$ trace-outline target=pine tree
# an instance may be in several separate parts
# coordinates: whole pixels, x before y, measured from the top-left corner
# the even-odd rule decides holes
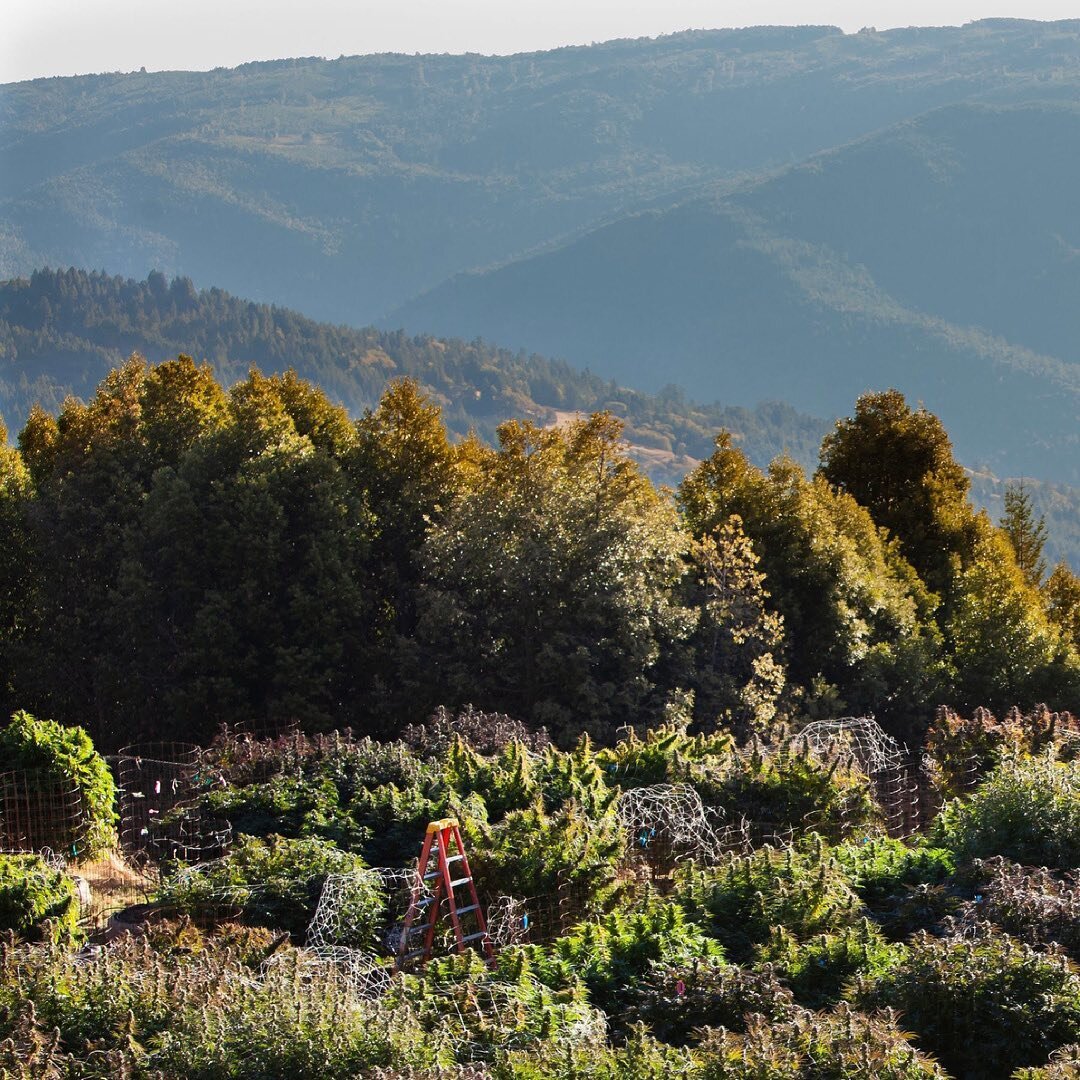
[[[1047,532],[1044,515],[1035,516],[1030,493],[1022,480],[1006,485],[1004,496],[1005,512],[999,523],[1014,549],[1017,564],[1029,585],[1039,587],[1047,570],[1043,553]]]

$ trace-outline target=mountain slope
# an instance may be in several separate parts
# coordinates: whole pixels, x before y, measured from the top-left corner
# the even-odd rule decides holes
[[[960,106],[945,108],[730,193],[702,196],[670,209],[626,217],[559,249],[479,274],[463,275],[398,309],[387,322],[437,332],[513,341],[646,388],[670,379],[694,394],[746,401],[777,396],[819,416],[841,414],[859,392],[892,384],[942,416],[964,458],[1002,472],[1076,483],[1080,478],[1080,210],[1080,110],[1070,104],[1017,107]]]
[[[997,20],[961,27],[844,35],[829,26],[698,32],[517,56],[378,56],[282,61],[203,73],[113,74],[0,86],[0,276],[25,275],[43,264],[101,267],[140,278],[154,268],[338,321],[366,322],[457,272],[506,260],[652,200],[669,201],[681,191],[783,165],[940,105],[962,101],[1080,100],[1080,22],[1045,24]]]
[[[691,403],[672,387],[657,395],[647,395],[536,355],[514,353],[478,342],[446,340],[317,323],[290,310],[249,303],[217,289],[196,291],[188,279],[167,280],[158,273],[143,282],[72,270],[36,272],[31,278],[0,282],[0,414],[15,434],[35,401],[55,412],[67,394],[88,398],[105,374],[137,350],[153,363],[184,353],[209,362],[226,385],[242,377],[253,363],[269,374],[291,368],[317,384],[355,416],[376,403],[391,377],[412,376],[441,406],[449,429],[460,436],[474,429],[490,440],[498,423],[514,415],[546,425],[569,413],[609,409],[620,415],[640,458],[656,478],[675,483],[696,460],[711,451],[713,437],[722,426],[732,430],[752,460],[764,464],[781,451],[812,464],[827,424],[774,401],[752,409]]]
[[[8,421],[12,438],[35,400],[55,411],[69,392],[87,398],[107,371],[137,350],[154,362],[185,352],[210,361],[224,382],[241,377],[252,362],[268,373],[291,367],[318,384],[356,415],[376,402],[389,378],[406,374],[418,380],[441,406],[450,430],[460,436],[473,429],[490,439],[498,422],[513,415],[551,424],[569,415],[607,408],[621,415],[634,455],[657,481],[673,485],[711,449],[715,432],[726,427],[753,462],[763,467],[779,453],[788,453],[810,471],[816,466],[818,447],[829,425],[775,400],[752,409],[692,403],[671,386],[654,396],[619,386],[553,361],[484,345],[320,324],[287,310],[248,303],[216,289],[197,292],[186,278],[168,283],[158,274],[143,282],[71,270],[38,272],[29,280],[0,282],[0,417]],[[1080,488],[1026,479],[1025,484],[1048,525],[1047,555],[1052,564],[1063,557],[1080,568]],[[996,519],[1001,516],[1004,481],[984,472],[973,474],[972,498]]]

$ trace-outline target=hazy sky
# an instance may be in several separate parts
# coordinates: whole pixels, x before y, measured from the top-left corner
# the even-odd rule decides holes
[[[624,37],[653,36],[690,28],[779,24],[833,24],[851,33],[864,26],[953,25],[985,17],[1018,15],[1041,20],[1077,18],[1076,0],[928,0],[542,0],[230,0],[0,0],[0,83],[50,75],[122,70],[203,69],[261,59],[314,55],[330,57],[384,51],[510,53]]]

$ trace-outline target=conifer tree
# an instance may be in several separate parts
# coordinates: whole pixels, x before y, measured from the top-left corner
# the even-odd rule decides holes
[[[1030,493],[1022,480],[1015,483],[1007,483],[1004,494],[1004,513],[999,524],[1012,545],[1017,564],[1028,584],[1036,588],[1041,584],[1046,571],[1046,563],[1042,553],[1048,535],[1044,516],[1035,514]]]
[[[1080,656],[1047,615],[1041,595],[1029,585],[1014,558],[1008,538],[982,514],[977,520],[979,533],[972,557],[957,577],[955,602],[946,628],[956,672],[956,691],[960,707],[972,708],[982,704],[998,711],[1015,704],[1027,707],[1040,702],[1067,709],[1080,691]]]
[[[926,584],[949,604],[956,558],[965,563],[974,541],[974,514],[967,500],[969,483],[962,467],[953,458],[951,442],[940,420],[924,408],[912,409],[899,391],[892,389],[864,395],[857,400],[854,416],[837,421],[835,430],[822,440],[820,475],[867,509],[875,522],[899,541],[902,553]]]

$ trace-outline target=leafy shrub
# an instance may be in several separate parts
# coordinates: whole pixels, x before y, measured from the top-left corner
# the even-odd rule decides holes
[[[755,970],[712,960],[676,967],[656,965],[631,996],[630,1003],[624,1015],[627,1021],[644,1023],[656,1038],[675,1046],[696,1042],[704,1027],[722,1027],[730,1031],[746,1032],[748,1016],[762,1016],[774,1023],[792,1018],[797,1011],[791,990],[782,983],[771,966],[766,964]]]
[[[282,929],[298,939],[302,938],[317,906],[327,876],[364,870],[363,860],[318,840],[241,837],[232,851],[222,859],[191,872],[179,872],[161,888],[160,900],[180,913],[195,914],[232,909],[247,922]],[[353,906],[343,924],[352,927],[352,938],[340,944],[365,945],[372,941],[381,918],[385,900],[374,879],[360,875],[356,889],[350,890]]]
[[[854,889],[872,911],[890,905],[901,890],[921,885],[941,885],[955,873],[955,859],[947,849],[931,847],[917,839],[911,843],[883,836],[850,841],[833,849],[834,856],[847,873]]]
[[[445,1045],[458,1061],[468,1061],[474,1056],[490,1057],[493,1051],[529,1047],[536,1042],[569,1038],[576,1029],[603,1028],[602,1019],[596,1016],[577,986],[555,991],[535,978],[523,958],[500,963],[494,971],[473,951],[432,961],[421,976],[406,976],[401,985],[391,992],[390,1002],[407,1004],[436,1042]]]
[[[457,737],[463,739],[478,753],[489,755],[497,754],[512,742],[522,743],[532,752],[540,752],[551,744],[545,728],[534,730],[505,714],[482,712],[467,704],[455,714],[443,706],[439,706],[425,724],[408,726],[402,733],[402,741],[422,757],[429,760],[441,760]]]
[[[727,759],[734,746],[733,738],[727,733],[692,736],[688,735],[684,724],[671,723],[647,730],[644,739],[639,738],[633,729],[613,747],[600,750],[597,755],[597,762],[609,784],[618,784],[623,790],[633,787],[686,781],[691,761],[702,763],[717,759]]]
[[[1072,1080],[1080,1074],[1080,1042],[1062,1047],[1054,1052],[1045,1066],[1019,1069],[1013,1075],[1013,1080]]]
[[[798,847],[780,849],[766,846],[747,856],[729,856],[725,864],[711,869],[692,867],[680,872],[676,895],[685,908],[720,941],[731,958],[740,962],[750,957],[754,947],[767,941],[774,927],[782,927],[800,939],[858,923],[863,910],[842,869],[819,836],[815,835]]]
[[[898,1026],[895,1016],[887,1012],[880,1016],[864,1016],[842,1003],[833,1013],[800,1013],[790,1020],[776,1023],[765,1017],[753,1017],[744,1035],[722,1030],[711,1032],[701,1044],[702,1064],[698,1076],[703,1080],[867,1080],[946,1080],[945,1074],[936,1064],[918,1052]]]
[[[912,940],[907,958],[875,981],[860,987],[855,998],[863,1006],[897,1008],[916,1035],[920,1046],[937,1057],[950,1072],[965,1077],[1000,1077],[1019,1067],[1044,1062],[1053,1050],[1080,1039],[1080,978],[1064,955],[1039,950],[986,927],[973,939],[942,940],[918,933]]]
[[[465,818],[460,807],[451,806],[452,793],[432,786],[416,785],[401,787],[391,783],[360,792],[347,809],[354,826],[364,830],[368,837],[362,852],[370,865],[387,866],[415,865],[428,824],[453,812]],[[480,819],[486,819],[486,812],[481,806],[473,814]]]
[[[245,735],[223,734],[216,739],[206,755],[207,768],[217,772],[230,786],[241,787],[264,782],[278,776],[313,782],[330,781],[338,792],[340,804],[344,805],[360,791],[388,784],[406,787],[422,784],[434,778],[434,770],[402,742],[379,742],[369,738],[356,739],[349,730],[311,736],[296,733],[272,739],[256,740]]]
[[[1080,959],[1080,873],[1073,872],[1060,878],[1044,868],[1023,867],[999,857],[976,864],[975,873],[983,880],[977,898],[969,906],[980,919],[988,920],[1006,932],[1037,946],[1061,945],[1075,960]]]
[[[595,921],[585,922],[547,946],[525,950],[537,977],[549,985],[570,985],[577,979],[588,989],[591,1002],[613,1018],[621,1014],[626,1003],[654,965],[683,968],[696,962],[721,958],[721,948],[688,919],[678,905],[653,903],[635,914],[613,913]]]
[[[1039,754],[1051,749],[1066,759],[1074,756],[1077,745],[1074,737],[1080,734],[1080,721],[1067,712],[1052,712],[1044,705],[1040,705],[1026,715],[1014,706],[1000,722],[987,708],[976,708],[970,718],[964,718],[948,707],[940,707],[926,737],[926,753],[934,768],[934,773],[939,789],[948,796],[957,796],[968,790],[1007,753]]]
[[[509,812],[526,809],[539,795],[540,789],[533,760],[525,744],[517,740],[511,740],[492,757],[483,758],[461,736],[456,736],[446,754],[444,774],[448,787],[458,796],[479,795],[484,801],[490,821],[499,821]],[[560,758],[566,755],[553,754]]]
[[[542,1044],[530,1052],[513,1052],[495,1064],[490,1075],[495,1080],[582,1080],[587,1077],[591,1080],[668,1080],[672,1077],[695,1075],[690,1053],[660,1044],[641,1031],[636,1031],[620,1046],[612,1047],[578,1039],[568,1040],[554,1048]]]
[[[588,816],[573,799],[551,815],[539,804],[509,814],[495,827],[486,827],[478,822],[464,823],[475,881],[489,895],[509,895],[527,899],[542,907],[563,903],[581,919],[605,912],[619,892],[617,869],[624,847],[624,836],[614,812],[609,810],[599,817]]]
[[[143,937],[155,952],[167,954],[193,954],[214,949],[227,948],[242,963],[256,970],[281,944],[280,938],[270,928],[227,922],[208,930],[197,925],[187,915],[174,919],[151,920],[145,925]]]
[[[279,1080],[284,1077],[318,1077],[322,1080],[351,1080],[378,1067],[429,1069],[435,1064],[438,1050],[408,1011],[360,1000],[333,968],[304,969],[300,952],[290,952],[278,963],[267,965],[258,978],[233,949],[215,944],[194,954],[156,952],[144,942],[127,938],[86,959],[57,949],[0,947],[0,1046],[10,1037],[38,1047],[39,1077],[64,1076],[107,1079],[131,1076],[185,1077],[197,1080],[243,1077],[247,1080]]]
[[[558,811],[572,799],[590,817],[600,817],[616,805],[619,789],[612,785],[610,776],[603,770],[603,751],[595,754],[588,735],[584,734],[572,752],[564,753],[551,746],[546,749],[537,767],[537,777],[545,810],[550,814]]]
[[[330,779],[307,779],[278,775],[264,782],[209,792],[201,800],[202,806],[216,816],[228,819],[235,833],[262,838],[278,834],[292,839],[315,838],[329,841],[346,850],[359,851],[370,838],[368,830],[360,826],[341,804],[338,790]]]
[[[67,727],[51,721],[37,719],[25,711],[17,711],[7,726],[0,730],[0,757],[6,769],[33,772],[61,785],[73,784],[81,797],[85,826],[76,837],[57,837],[57,846],[77,848],[71,854],[91,856],[116,844],[116,786],[105,760],[96,752],[88,735],[82,727]]]
[[[930,846],[921,841],[909,843],[886,837],[866,837],[859,841],[850,841],[834,849],[835,856],[845,870],[854,889],[886,934],[895,940],[902,940],[916,930],[937,927],[958,909],[959,899],[949,884],[955,871],[955,859],[950,851]]]
[[[759,956],[791,989],[798,1004],[817,1010],[840,1000],[845,987],[857,976],[874,978],[900,963],[906,951],[903,945],[888,943],[873,923],[864,918],[857,926],[847,927],[835,933],[820,934],[801,942],[782,927],[776,929],[767,944],[760,949]]]
[[[66,874],[51,867],[39,856],[32,854],[0,854],[0,931],[12,931],[17,937],[31,941],[69,942],[79,937],[78,919],[79,907],[75,884]]]
[[[1057,763],[1050,755],[1036,757],[1007,755],[970,797],[949,802],[935,823],[934,842],[952,851],[960,861],[1001,855],[1016,862],[1065,870],[1080,867],[1080,762]]]
[[[870,781],[853,760],[838,754],[827,760],[812,752],[802,739],[789,739],[775,746],[765,746],[755,739],[751,744],[731,754],[721,762],[693,765],[690,778],[705,803],[723,808],[729,820],[745,819],[753,824],[759,836],[815,831],[833,840],[867,830],[882,817],[873,797]]]

